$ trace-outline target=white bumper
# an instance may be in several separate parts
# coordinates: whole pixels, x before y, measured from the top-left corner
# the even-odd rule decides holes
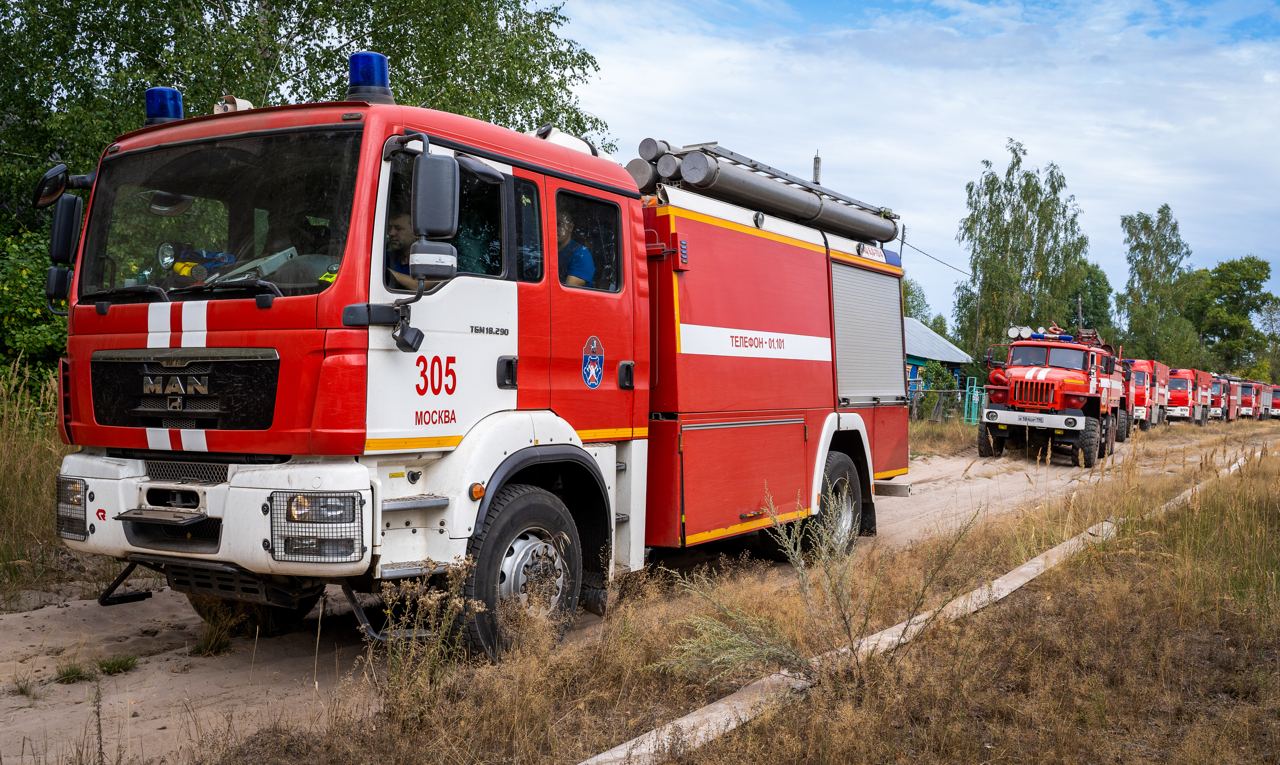
[[[80,551],[122,558],[135,554],[233,564],[254,573],[328,578],[360,575],[368,570],[373,552],[373,500],[369,470],[350,459],[318,459],[266,465],[230,465],[227,482],[201,483],[150,480],[143,460],[113,458],[84,452],[65,456],[59,475],[85,481],[85,540],[63,539],[69,547]],[[200,503],[191,515],[204,515],[206,532],[197,539],[166,536],[166,530],[153,522],[117,519],[124,512],[150,506],[148,490],[186,492]],[[276,507],[286,501],[285,493],[305,491],[359,495],[354,522],[348,524],[290,523]],[[349,538],[351,553],[336,561],[316,560],[284,539],[318,539]]]
[[[1177,418],[1190,418],[1190,407],[1183,406],[1181,407],[1170,407],[1167,411],[1168,417]]]
[[[1134,420],[1146,420],[1148,417],[1148,412],[1147,407],[1143,406],[1139,406],[1134,408]]]
[[[1239,411],[1240,416],[1253,416],[1254,412],[1253,407],[1241,407]]]
[[[989,423],[1076,431],[1084,429],[1084,416],[1055,415],[1004,410],[986,409],[983,413],[983,421]]]
[[[1211,407],[1209,410],[1209,419],[1221,419],[1223,415],[1222,408],[1218,407]]]

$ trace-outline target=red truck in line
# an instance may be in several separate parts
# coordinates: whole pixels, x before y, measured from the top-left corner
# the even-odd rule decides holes
[[[1241,414],[1242,391],[1240,381],[1236,378],[1224,375],[1214,375],[1211,387],[1211,400],[1209,412],[1209,419],[1219,419],[1228,422],[1235,422]]]
[[[498,646],[497,603],[525,595],[535,576],[551,581],[553,608],[602,610],[609,577],[645,566],[648,547],[687,547],[829,512],[843,535],[874,532],[873,488],[908,470],[900,256],[882,247],[897,235],[896,216],[710,144],[662,148],[684,172],[640,189],[635,176],[579,139],[548,128],[526,135],[458,115],[394,104],[383,56],[353,55],[351,87],[344,102],[253,108],[232,98],[223,113],[185,119],[176,89],[148,90],[148,126],[116,138],[87,176],[56,165],[36,188],[37,206],[55,206],[47,295],[69,311],[67,355],[60,364],[58,426],[64,442],[81,447],[61,463],[55,512],[58,533],[69,547],[128,564],[99,600],[105,605],[129,601],[115,590],[138,565],[156,570],[206,617],[210,600],[264,626],[297,622],[330,583],[340,584],[361,618],[354,591],[377,592],[381,583],[432,576],[470,557],[467,594],[488,607],[467,625],[468,642],[488,652]],[[1092,454],[1111,432],[1082,411],[1074,433],[1088,429]],[[1101,349],[1078,350],[1075,376],[1092,381]],[[1081,389],[1081,407],[1110,393]]]
[[[1187,368],[1170,369],[1169,376],[1169,397],[1168,416],[1170,420],[1190,421],[1203,426],[1208,420],[1211,403],[1212,376],[1209,372]]]
[[[1141,430],[1146,431],[1154,424],[1167,424],[1167,411],[1169,403],[1169,366],[1154,360],[1134,359],[1128,361],[1132,371],[1134,418]]]

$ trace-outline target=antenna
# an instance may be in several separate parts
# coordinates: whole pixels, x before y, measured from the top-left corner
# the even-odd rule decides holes
[[[1082,293],[1078,293],[1077,298],[1077,313],[1078,329],[1083,329],[1084,320],[1083,313]]]
[[[821,166],[821,158],[818,150],[815,150],[815,154],[813,160],[813,173],[812,182],[815,184],[820,184]]]

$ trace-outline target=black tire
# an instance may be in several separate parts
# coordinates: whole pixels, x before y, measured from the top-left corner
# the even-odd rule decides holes
[[[206,624],[227,627],[229,635],[245,637],[261,636],[265,637],[281,635],[297,630],[318,601],[322,593],[318,591],[301,598],[297,606],[292,608],[235,600],[214,596],[187,593],[187,597],[193,609]]]
[[[979,424],[977,435],[977,446],[979,458],[989,458],[995,456],[994,444],[994,440],[989,431],[989,427],[985,422]]]
[[[1113,414],[1104,419],[1103,424],[1103,431],[1099,457],[1104,458],[1113,454],[1116,440],[1116,416]]]
[[[1101,431],[1099,419],[1094,417],[1086,417],[1084,421],[1084,427],[1073,449],[1073,463],[1080,467],[1091,468],[1095,466],[1098,458],[1101,439]]]
[[[830,539],[832,547],[840,551],[851,550],[865,525],[862,515],[862,497],[861,480],[854,462],[846,453],[835,451],[829,451],[826,458],[819,500],[821,507],[821,512],[804,520],[801,540],[805,549],[813,549],[819,541]],[[842,517],[836,522],[829,513],[837,513]],[[835,523],[833,528],[825,527],[829,523]]]
[[[493,499],[482,527],[470,540],[467,553],[474,563],[463,589],[464,598],[484,604],[485,610],[466,619],[463,626],[464,641],[470,651],[497,659],[504,647],[499,621],[500,590],[506,589],[508,598],[523,590],[526,583],[519,581],[535,565],[543,567],[543,574],[557,573],[558,589],[552,604],[553,618],[564,628],[577,609],[582,582],[582,548],[577,527],[568,509],[557,496],[538,486],[515,484],[502,488]],[[505,572],[504,567],[518,566],[517,572]]]
[[[1138,421],[1138,426],[1140,431],[1145,432],[1149,431],[1151,427],[1151,418],[1150,420],[1151,413],[1149,413],[1148,418]]]
[[[1116,432],[1116,436],[1115,440],[1118,442],[1125,442],[1129,437],[1131,425],[1131,420],[1129,414],[1125,409],[1122,408],[1117,411],[1118,421]]]

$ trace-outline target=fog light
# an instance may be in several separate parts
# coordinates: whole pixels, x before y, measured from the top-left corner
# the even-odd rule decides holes
[[[355,540],[350,538],[332,539],[313,537],[286,537],[284,543],[284,553],[288,556],[331,558],[346,558],[352,556],[355,548]]]
[[[986,417],[988,421],[994,421],[998,418],[997,412],[993,411],[987,411]]]
[[[1077,422],[1076,418],[1072,417],[1067,417],[1064,421],[1065,426],[1071,428],[1076,426]]]
[[[80,479],[59,476],[57,481],[56,526],[59,537],[82,541],[87,539],[85,497],[86,483]]]
[[[266,504],[271,517],[271,537],[269,549],[273,560],[322,563],[347,563],[361,560],[366,550],[364,542],[366,520],[361,510],[367,502],[359,492],[310,492],[276,491],[271,494]]]

